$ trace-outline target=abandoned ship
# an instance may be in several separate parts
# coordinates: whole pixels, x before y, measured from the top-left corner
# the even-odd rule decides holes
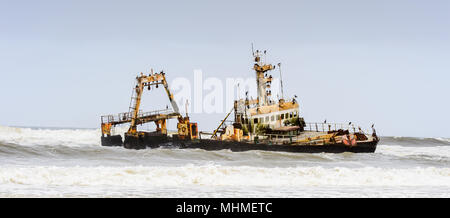
[[[322,122],[318,123],[307,123],[300,114],[299,105],[295,97],[289,100],[284,99],[283,93],[278,99],[274,100],[271,95],[271,85],[273,78],[269,73],[276,69],[275,65],[267,64],[262,61],[262,55],[267,52],[253,51],[254,65],[253,69],[256,73],[257,93],[257,99],[250,99],[247,94],[244,99],[235,99],[233,108],[220,123],[216,129],[210,132],[199,132],[197,123],[191,122],[188,115],[182,116],[172,93],[169,88],[164,72],[156,73],[152,72],[148,75],[141,74],[136,79],[137,84],[134,88],[129,109],[129,112],[112,115],[101,116],[101,145],[106,146],[121,146],[131,149],[138,149],[164,147],[174,147],[182,149],[194,149],[217,150],[228,149],[232,151],[264,150],[271,151],[300,152],[312,153],[325,152],[335,153],[348,152],[375,152],[379,139],[373,125],[371,134],[352,123],[344,124]],[[140,109],[142,95],[145,89],[157,88],[163,85],[172,107],[168,109],[143,113]],[[139,131],[137,126],[154,121],[156,125],[156,131]],[[170,118],[178,121],[177,132],[170,133],[167,129],[167,122]],[[123,134],[124,140],[121,134],[117,134],[114,128],[124,124],[130,125],[128,131]]]

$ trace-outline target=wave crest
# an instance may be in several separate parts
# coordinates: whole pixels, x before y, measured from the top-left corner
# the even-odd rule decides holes
[[[338,167],[334,168],[312,167],[270,168],[239,166],[222,166],[212,165],[200,166],[188,165],[181,167],[145,167],[141,166],[135,167],[31,167],[21,168],[13,167],[0,169],[0,184],[66,185],[71,186],[114,186],[151,187],[196,185],[203,186],[269,186],[284,187],[307,186],[409,186],[450,186],[450,168],[437,168],[433,167],[406,169],[388,169],[369,167],[355,169]]]
[[[53,145],[76,146],[96,145],[100,145],[100,138],[101,134],[100,129],[38,129],[26,128],[10,127],[0,126],[0,142],[11,143],[25,146],[42,145]]]

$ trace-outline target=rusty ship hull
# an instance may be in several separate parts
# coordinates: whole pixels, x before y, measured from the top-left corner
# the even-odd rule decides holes
[[[360,142],[353,146],[349,146],[342,143],[327,144],[321,145],[293,145],[264,143],[266,142],[257,143],[230,141],[223,141],[211,139],[184,140],[162,135],[150,135],[138,138],[125,136],[124,142],[122,142],[122,138],[119,134],[118,136],[102,137],[102,146],[122,146],[128,149],[166,148],[171,149],[201,149],[209,151],[225,150],[229,150],[233,152],[242,152],[254,150],[284,152],[307,153],[341,153],[345,152],[360,153],[374,153],[378,144],[378,140]]]
[[[234,152],[242,152],[254,150],[268,151],[285,152],[310,153],[341,153],[345,152],[360,153],[374,153],[378,142],[375,141],[359,143],[358,145],[350,147],[343,144],[321,145],[287,145],[255,144],[243,142],[225,141],[209,140],[206,139],[198,141],[188,141],[184,142],[182,141],[174,144],[178,144],[179,148],[194,149],[200,149],[212,151],[217,150],[230,150]]]

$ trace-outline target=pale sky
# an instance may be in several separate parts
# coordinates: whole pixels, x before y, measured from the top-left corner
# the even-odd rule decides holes
[[[297,94],[301,111],[307,122],[346,122],[351,121],[365,127],[375,124],[380,135],[391,136],[450,137],[449,95],[450,65],[450,0],[368,0],[254,1],[42,1],[0,0],[0,96],[2,104],[0,108],[0,125],[16,126],[67,127],[98,128],[100,115],[127,111],[135,76],[152,68],[165,71],[169,81],[181,77],[193,79],[194,70],[202,70],[204,77],[215,77],[224,81],[230,77],[255,77],[252,71],[251,42],[257,49],[269,51],[268,59],[274,64],[282,61],[285,93],[290,96]],[[190,120],[198,121],[201,130],[212,130],[226,114],[194,114]],[[163,91],[159,91],[146,97],[162,107],[169,103]]]

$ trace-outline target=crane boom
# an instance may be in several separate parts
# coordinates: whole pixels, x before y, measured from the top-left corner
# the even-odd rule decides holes
[[[217,129],[216,128],[212,135],[212,138],[216,138],[217,137],[217,133],[222,125],[223,125],[228,118],[230,114],[234,111],[234,108],[232,108],[232,109],[226,116],[219,125]]]
[[[178,106],[175,100],[174,101],[174,97],[169,88],[167,81],[166,81],[164,73],[163,74],[163,85],[168,96],[170,102],[175,113],[180,113],[179,110]]]
[[[116,136],[111,136],[112,128],[120,124],[130,123],[130,126],[128,130],[125,134],[124,146],[134,146],[133,143],[137,143],[154,134],[164,137],[168,137],[167,124],[168,119],[178,119],[177,129],[179,134],[171,135],[182,140],[187,139],[198,139],[198,128],[197,123],[191,123],[187,114],[184,118],[180,113],[179,108],[170,89],[167,81],[164,72],[156,73],[152,70],[149,75],[145,75],[142,73],[136,77],[136,85],[133,90],[129,110],[129,112],[116,115],[107,115],[101,117],[102,122],[101,126],[102,132],[102,137],[114,137],[119,138]],[[167,109],[148,112],[140,112],[142,94],[147,87],[149,91],[154,85],[157,89],[159,85],[163,86],[171,104],[173,112]],[[156,131],[151,133],[137,130],[137,125],[154,122],[156,126]]]
[[[182,118],[175,100],[173,95],[170,90],[167,82],[165,76],[164,72],[153,74],[147,75],[142,74],[136,78],[137,82],[135,89],[135,93],[136,95],[135,99],[134,104],[132,103],[131,111],[132,115],[131,120],[131,124],[128,133],[137,133],[137,121],[139,114],[141,99],[144,87],[148,87],[149,91],[153,85],[154,86],[158,87],[158,85],[163,85],[168,96],[170,102],[174,111],[178,115],[178,119],[181,120]],[[165,122],[160,124],[164,126],[165,129]],[[133,102],[133,97],[132,100]]]

